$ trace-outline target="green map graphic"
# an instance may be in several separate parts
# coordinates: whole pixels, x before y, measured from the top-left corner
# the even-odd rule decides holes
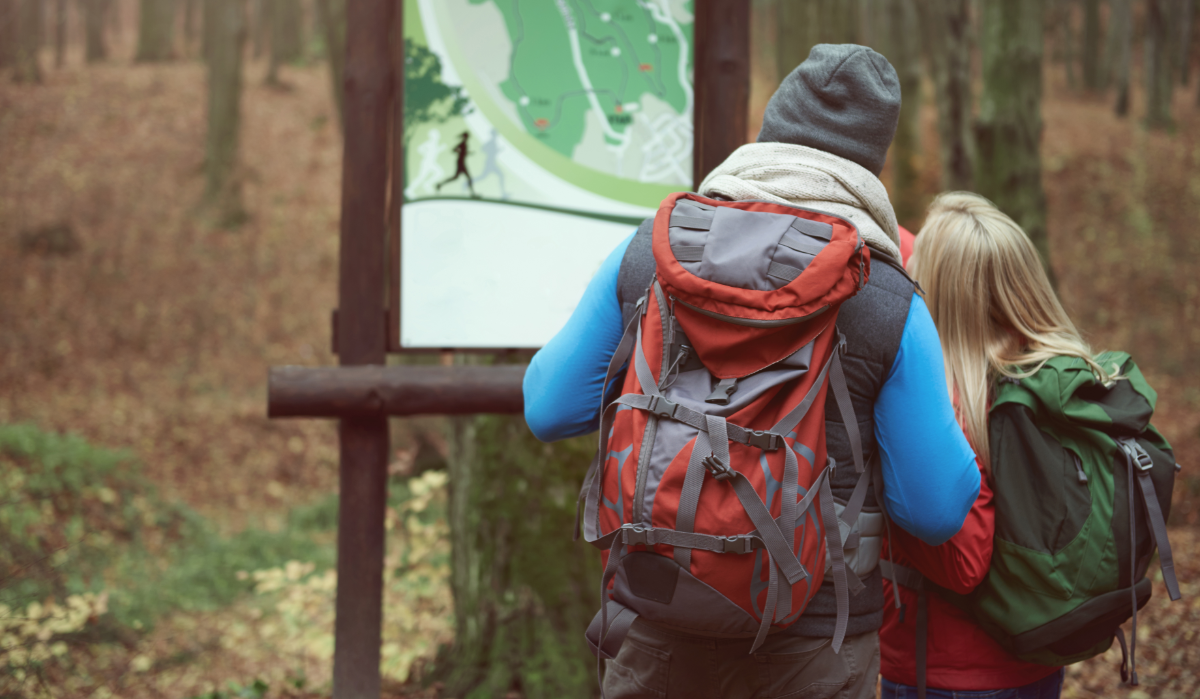
[[[480,197],[571,209],[576,207],[545,176],[612,200],[652,209],[668,193],[692,187],[693,108],[692,51],[692,0],[405,0],[406,40],[411,42],[406,73],[412,78],[427,74],[439,91],[443,81],[468,99],[460,122],[449,96],[432,100],[428,113],[406,115],[406,158],[414,185],[407,195],[412,198],[461,193],[457,182],[435,191],[428,185],[440,169],[447,177],[458,168],[449,155],[451,143],[470,122],[468,169],[504,173],[486,178]],[[427,91],[405,86],[408,97],[421,101]],[[420,51],[432,51],[433,58],[416,60]],[[604,208],[595,203],[583,206],[597,213]]]
[[[670,10],[650,3],[591,0],[516,1],[472,0],[472,5],[493,1],[503,14],[512,46],[509,79],[501,85],[504,94],[516,105],[525,129],[570,158],[583,137],[585,113],[602,111],[607,123],[603,138],[608,145],[621,146],[645,95],[652,95],[681,115],[690,105],[687,85],[681,84],[677,68],[688,47],[666,22],[658,21]]]

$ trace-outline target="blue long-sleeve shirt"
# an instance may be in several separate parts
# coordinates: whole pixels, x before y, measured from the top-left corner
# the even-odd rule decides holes
[[[946,387],[943,358],[936,329],[922,298],[914,294],[896,358],[876,400],[874,411],[876,437],[880,447],[884,484],[883,500],[892,521],[931,545],[941,544],[958,532],[979,491],[979,473],[973,452],[955,418]],[[618,269],[632,235],[611,253],[589,284],[578,306],[562,329],[535,355],[524,378],[525,418],[533,434],[543,441],[554,441],[598,430],[602,387],[609,362],[624,331],[617,293]]]

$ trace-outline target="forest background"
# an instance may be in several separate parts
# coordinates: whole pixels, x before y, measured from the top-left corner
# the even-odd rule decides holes
[[[332,422],[265,419],[267,365],[330,365],[329,312],[335,305],[341,155],[338,99],[345,13],[341,0],[0,0],[0,697],[270,697],[328,695],[331,669],[337,474],[336,432]],[[750,141],[773,88],[817,41],[854,41],[878,48],[898,67],[907,100],[884,178],[903,224],[917,232],[929,199],[944,189],[979,189],[1022,223],[1047,255],[1065,305],[1095,346],[1131,351],[1160,393],[1156,423],[1173,443],[1184,468],[1175,490],[1170,524],[1185,600],[1169,605],[1159,586],[1138,627],[1141,688],[1119,688],[1116,650],[1068,669],[1064,696],[1195,697],[1200,691],[1199,476],[1191,458],[1200,444],[1200,370],[1196,366],[1200,286],[1200,95],[1195,0],[753,0]],[[515,418],[393,420],[383,658],[387,696],[587,696],[595,677],[578,633],[595,606],[595,555],[567,539],[576,487],[593,448],[588,438],[543,448]],[[518,510],[487,491],[499,482],[524,494]]]

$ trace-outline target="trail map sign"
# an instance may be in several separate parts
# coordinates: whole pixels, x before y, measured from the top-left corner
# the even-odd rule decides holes
[[[399,343],[401,348],[517,348],[541,346],[564,324],[604,257],[672,192],[691,189],[693,147],[692,0],[404,0],[405,65],[404,126],[404,202],[401,219],[399,294]]]

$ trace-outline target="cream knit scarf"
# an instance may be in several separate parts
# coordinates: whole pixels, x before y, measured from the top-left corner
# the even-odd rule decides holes
[[[898,224],[886,190],[878,178],[860,165],[829,153],[800,145],[781,143],[750,143],[739,148],[708,175],[700,185],[699,193],[704,196],[720,195],[732,200],[761,200],[801,206],[832,214],[851,221],[867,244],[900,260]]]

